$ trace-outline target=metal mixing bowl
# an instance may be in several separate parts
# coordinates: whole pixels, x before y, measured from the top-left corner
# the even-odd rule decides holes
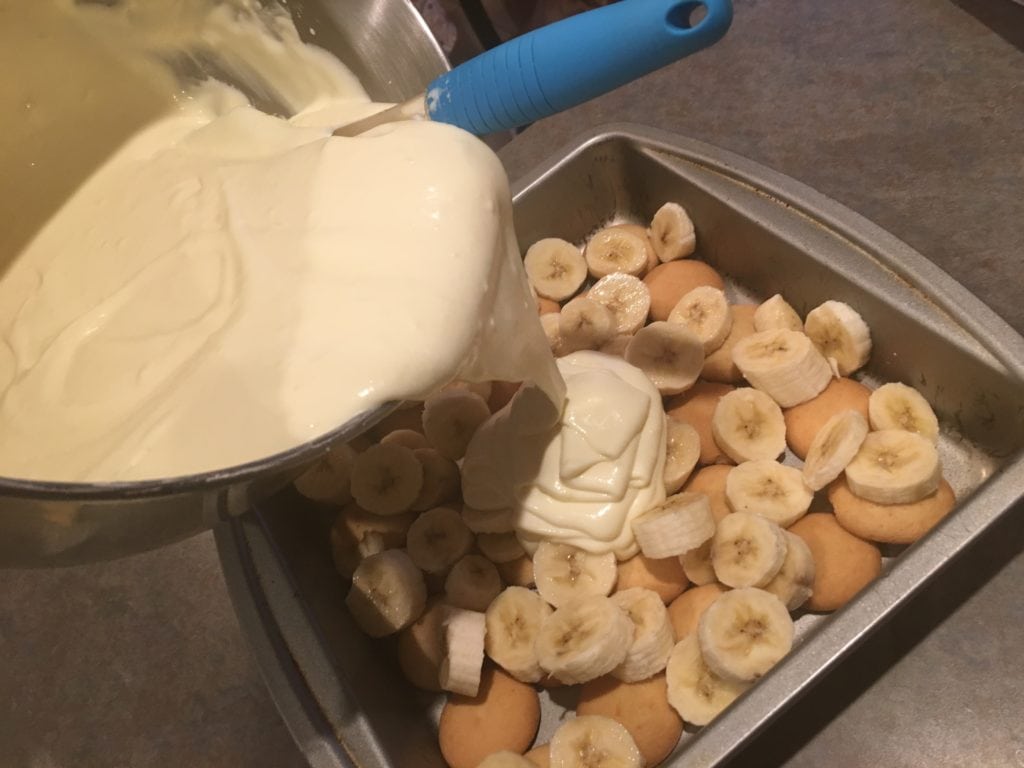
[[[0,567],[65,565],[115,558],[159,547],[201,532],[227,516],[236,515],[282,487],[330,449],[331,445],[351,439],[389,411],[384,407],[288,452],[210,473],[159,480],[108,484],[39,482],[0,478]],[[448,67],[444,55],[422,19],[408,0],[291,0],[287,5],[303,38],[334,53],[357,75],[371,96],[378,101],[401,101],[418,92]]]

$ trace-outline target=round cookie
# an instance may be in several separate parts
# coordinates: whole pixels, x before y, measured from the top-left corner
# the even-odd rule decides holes
[[[653,320],[665,321],[681,297],[695,288],[702,286],[708,286],[724,290],[724,282],[718,272],[705,263],[689,259],[682,259],[657,265],[643,278],[643,282],[647,285],[651,295],[650,315]]]
[[[577,715],[600,715],[616,720],[629,731],[642,755],[648,768],[658,765],[671,754],[679,740],[683,726],[682,720],[668,702],[666,677],[663,673],[646,680],[633,683],[625,683],[609,676],[602,677],[584,684],[581,689],[577,709]]]
[[[495,564],[503,581],[506,585],[513,586],[530,587],[535,583],[532,559],[528,555],[523,555],[515,560],[508,562]]]
[[[450,768],[475,768],[486,756],[505,749],[522,755],[530,746],[536,734],[540,718],[540,706],[538,694],[532,686],[518,681],[496,667],[488,665],[483,670],[479,692],[475,698],[451,694],[442,711],[438,731],[441,751]]]
[[[546,743],[535,747],[525,754],[525,757],[540,768],[550,768],[550,744]]]
[[[701,375],[703,379],[714,382],[739,384],[745,382],[742,374],[732,359],[732,351],[738,342],[754,333],[753,316],[758,306],[743,304],[732,306],[733,321],[731,330],[723,345],[706,357]]]
[[[728,504],[725,492],[726,479],[733,465],[712,465],[701,469],[692,476],[684,487],[682,491],[706,494],[709,499],[712,513],[716,523],[732,512]]]
[[[416,687],[430,691],[441,691],[438,679],[439,669],[443,656],[442,625],[447,607],[436,596],[428,602],[426,609],[417,621],[400,632],[397,642],[397,654],[400,667],[407,679]]]
[[[953,509],[956,503],[955,493],[947,481],[943,478],[937,491],[929,496],[915,503],[886,505],[878,504],[858,497],[851,490],[843,475],[829,486],[827,494],[837,520],[842,527],[854,535],[875,542],[895,544],[909,544],[915,542],[937,524]]]
[[[671,417],[690,424],[697,432],[700,438],[701,453],[697,462],[701,465],[710,465],[720,463],[731,463],[730,459],[718,446],[713,437],[712,422],[714,410],[722,396],[735,389],[733,385],[699,380],[691,389],[668,399],[665,406],[666,414]]]
[[[696,631],[699,620],[704,611],[717,597],[725,592],[727,588],[717,582],[691,588],[674,600],[667,608],[677,642],[689,634]]]
[[[812,442],[817,433],[834,414],[847,410],[856,410],[868,420],[868,402],[870,395],[870,390],[859,382],[846,378],[832,380],[820,394],[810,400],[783,411],[786,428],[787,444],[800,459],[805,458]]]
[[[803,539],[811,551],[815,565],[815,575],[812,595],[805,605],[812,611],[833,611],[844,605],[880,574],[881,568],[881,555],[878,548],[846,531],[836,520],[832,514],[814,513],[805,516],[790,527],[789,531]]]
[[[690,584],[677,557],[654,559],[639,554],[627,560],[619,562],[616,586],[616,592],[636,587],[649,589],[657,593],[664,603],[668,604],[682,593]]]

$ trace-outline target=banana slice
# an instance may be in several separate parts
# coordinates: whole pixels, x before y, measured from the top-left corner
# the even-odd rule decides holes
[[[935,445],[927,438],[915,433],[900,430],[869,432],[857,454],[845,469],[847,483],[856,496],[881,504],[904,504],[918,501],[937,491],[941,478],[941,466]]]
[[[711,557],[712,538],[701,545],[680,555],[679,559],[685,575],[689,581],[695,585],[700,586],[716,582],[717,578],[713,565]]]
[[[482,510],[463,504],[461,511],[461,516],[464,523],[473,533],[482,534],[489,534],[506,533],[515,531],[518,517],[518,513],[511,509],[487,510]]]
[[[523,260],[526,273],[530,283],[539,296],[556,301],[563,301],[574,295],[580,288],[587,276],[587,263],[579,249],[573,244],[558,238],[547,238],[536,242],[528,250]]]
[[[473,534],[465,524],[459,514],[449,508],[439,507],[422,513],[412,524],[407,535],[406,546],[409,556],[418,567],[429,574],[442,574],[469,552],[474,542]]]
[[[384,550],[404,547],[408,530],[415,516],[413,513],[385,516],[371,514],[352,503],[342,509],[331,528],[330,537],[332,556],[335,567],[341,575],[350,578],[360,563],[368,557]]]
[[[415,450],[430,447],[426,438],[422,433],[412,429],[400,428],[387,433],[379,441],[380,444],[389,445],[391,444],[400,445],[415,451]]]
[[[480,762],[477,768],[536,768],[536,765],[524,756],[515,752],[504,750],[490,755]]]
[[[783,531],[787,544],[787,553],[782,567],[779,572],[763,589],[779,598],[789,611],[795,611],[807,601],[813,593],[813,584],[816,572],[814,559],[811,550],[802,538],[788,531]]]
[[[668,660],[666,671],[669,703],[687,723],[699,726],[708,724],[750,687],[750,683],[742,683],[722,678],[715,674],[704,661],[696,633],[691,633],[682,639],[673,649]]]
[[[667,262],[690,256],[694,253],[696,241],[694,225],[683,207],[675,203],[670,202],[664,204],[653,217],[649,231],[649,237],[661,262]]]
[[[443,456],[454,461],[463,458],[467,445],[481,424],[489,418],[491,414],[485,399],[468,389],[456,388],[439,392],[428,397],[425,402],[422,419],[425,436],[432,446]]]
[[[609,673],[625,660],[634,632],[633,623],[625,612],[608,597],[589,596],[576,599],[557,609],[543,622],[535,642],[538,659],[542,668],[562,682],[568,684],[582,683]]]
[[[726,477],[725,492],[729,505],[734,512],[744,512],[759,515],[783,527],[788,527],[806,514],[813,499],[813,493],[805,485],[801,470],[786,466],[772,460],[757,460],[742,463],[731,469]]]
[[[502,590],[502,581],[494,564],[484,556],[470,554],[463,557],[453,565],[444,582],[445,601],[450,605],[472,611],[484,612]]]
[[[560,357],[568,353],[561,334],[561,319],[559,310],[541,315],[539,319],[550,349],[552,353],[555,357]]]
[[[736,463],[760,459],[775,459],[784,452],[786,445],[786,435],[785,422],[779,405],[767,394],[753,388],[739,388],[722,396],[717,403],[712,418],[712,433],[716,444]]]
[[[559,332],[563,352],[596,349],[612,339],[616,332],[616,324],[614,316],[609,308],[587,297],[577,297],[564,305],[559,315]]]
[[[722,290],[708,286],[700,286],[686,293],[675,306],[669,316],[668,321],[683,325],[690,329],[702,342],[705,354],[709,354],[720,347],[728,336],[732,326],[732,311]]]
[[[526,554],[514,532],[506,532],[504,533],[482,533],[477,535],[476,539],[477,547],[485,557],[495,564],[511,562]]]
[[[583,715],[564,722],[553,735],[550,744],[550,768],[642,768],[644,761],[638,747],[627,729],[617,721],[601,715]]]
[[[690,477],[701,455],[700,435],[694,427],[687,423],[674,418],[666,417],[666,458],[664,470],[664,481],[667,496],[677,493]]]
[[[535,647],[536,639],[544,622],[552,613],[552,609],[540,595],[533,591],[522,587],[513,586],[505,589],[492,601],[486,612],[486,636],[485,647],[487,655],[511,675],[522,682],[537,683],[545,674],[540,665]]]
[[[357,625],[369,636],[377,638],[398,632],[416,620],[425,609],[427,593],[423,575],[405,552],[397,549],[391,549],[368,557],[360,563],[353,574],[351,587],[345,599],[346,604]]]
[[[927,400],[915,389],[901,383],[888,383],[873,391],[868,402],[868,414],[871,427],[875,431],[894,429],[899,429],[920,434],[933,442],[938,442],[939,430],[938,419]]]
[[[825,389],[833,377],[833,371],[828,362],[816,348],[809,337],[800,332],[787,330],[770,330],[756,333],[738,342],[732,351],[733,361],[752,386],[768,394],[782,407],[792,407],[815,397]]]
[[[486,629],[484,613],[453,608],[447,611],[444,621],[443,641],[442,648],[443,653],[439,671],[439,682],[442,689],[474,698],[478,694],[484,657],[484,649]]]
[[[697,636],[703,658],[710,669],[720,677],[737,682],[749,682],[759,679],[791,650],[794,636],[794,624],[785,606],[775,595],[757,588],[743,588],[728,591],[720,596],[706,608],[698,624]]]
[[[808,312],[804,326],[805,332],[824,357],[834,359],[840,376],[847,376],[865,365],[869,359],[872,346],[870,331],[862,317],[850,305],[837,301],[831,300]]]
[[[715,531],[715,523],[708,498],[705,494],[685,492],[674,495],[657,507],[635,518],[631,523],[637,542],[645,557],[657,559],[680,555],[699,546],[711,538]]]
[[[461,486],[461,478],[458,466],[454,461],[445,457],[433,448],[417,448],[413,452],[423,469],[422,489],[410,508],[415,511],[422,511],[454,501],[458,498]]]
[[[804,326],[799,316],[790,304],[789,305],[780,294],[776,294],[758,306],[753,315],[754,330],[758,332],[773,330],[788,330],[802,332]]]
[[[641,588],[632,588],[613,594],[611,598],[629,617],[634,627],[633,636],[624,661],[610,673],[623,682],[636,682],[650,678],[664,669],[675,642],[674,634],[668,612],[659,595],[652,590]]]
[[[651,298],[649,289],[640,279],[633,275],[621,273],[614,273],[601,278],[587,291],[587,298],[605,306],[611,313],[614,321],[615,335],[633,334],[643,326],[648,316]]]
[[[807,453],[803,470],[803,479],[808,488],[814,491],[822,489],[838,477],[858,452],[869,431],[867,422],[858,411],[848,410],[833,415],[820,429],[813,440]]]
[[[733,512],[719,521],[711,546],[711,559],[717,579],[725,585],[736,588],[763,586],[772,580],[779,572],[784,562],[787,549],[786,539],[781,528],[764,517],[742,512]]]
[[[423,485],[423,468],[412,450],[399,445],[384,445],[376,444],[354,458],[352,467],[351,492],[357,504],[368,512],[384,515],[398,514],[409,510],[418,497]]]
[[[612,592],[617,578],[617,565],[614,553],[593,554],[569,545],[543,541],[538,545],[533,557],[534,571],[537,590],[548,603],[558,608],[575,599],[588,596],[607,596]]]
[[[704,362],[704,348],[700,340],[684,326],[663,321],[656,321],[638,330],[627,346],[625,356],[626,361],[642,370],[662,394],[677,394],[690,388],[698,378]]]
[[[584,255],[590,274],[597,278],[616,273],[627,273],[635,276],[642,275],[647,269],[647,244],[637,235],[623,228],[615,227],[607,227],[596,232],[588,241],[584,250]]]
[[[347,504],[352,498],[350,487],[352,467],[357,454],[347,443],[332,447],[326,455],[294,481],[295,488],[301,495],[314,501],[342,505]]]

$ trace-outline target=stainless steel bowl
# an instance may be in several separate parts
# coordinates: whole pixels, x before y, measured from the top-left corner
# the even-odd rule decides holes
[[[387,413],[390,408],[381,408],[293,450],[239,466],[203,474],[159,480],[110,484],[33,482],[0,477],[0,567],[24,567],[66,565],[115,558],[162,546],[206,530],[219,520],[238,514],[285,485],[336,443],[347,441]],[[417,93],[448,66],[444,55],[421,18],[408,0],[292,0],[287,4],[303,38],[334,53],[356,74],[375,101],[399,101]]]

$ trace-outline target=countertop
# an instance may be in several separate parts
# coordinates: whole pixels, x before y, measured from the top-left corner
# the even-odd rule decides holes
[[[500,152],[513,179],[584,127],[615,121],[643,122],[719,145],[794,177],[872,220],[938,264],[1024,333],[1024,57],[1019,48],[1024,21],[1008,1],[870,0],[854,3],[820,0],[735,0],[736,20],[727,38],[714,48],[524,132]],[[263,686],[226,594],[212,538],[208,533],[155,552],[109,563],[52,571],[0,571],[0,768],[205,766],[296,767],[305,765]],[[1019,507],[992,533],[779,722],[736,762],[736,766],[973,766],[1024,768],[1024,514]]]

